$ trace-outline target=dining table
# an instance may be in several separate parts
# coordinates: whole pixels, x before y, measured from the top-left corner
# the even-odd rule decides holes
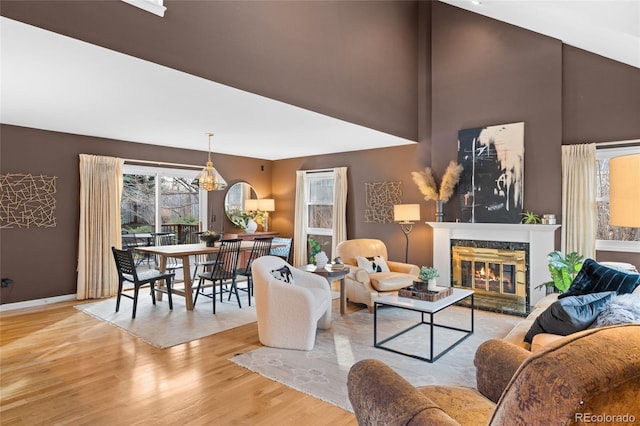
[[[158,268],[160,272],[166,272],[167,258],[176,258],[182,260],[184,280],[184,290],[180,289],[172,288],[172,294],[176,294],[185,297],[186,310],[194,310],[193,299],[193,284],[191,276],[189,256],[204,255],[219,253],[220,247],[219,242],[213,246],[208,246],[204,243],[197,243],[195,244],[187,244],[167,245],[136,247],[135,251],[145,254],[156,255],[159,260]],[[255,243],[252,241],[241,241],[240,252],[250,251]],[[272,247],[274,248],[285,245],[273,242]],[[157,297],[160,301],[163,294],[158,292]]]

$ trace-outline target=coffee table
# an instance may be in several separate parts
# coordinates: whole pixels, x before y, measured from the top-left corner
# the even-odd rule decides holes
[[[412,357],[427,362],[434,362],[468,337],[474,332],[474,291],[470,290],[454,288],[451,295],[442,299],[432,302],[392,295],[384,296],[379,298],[374,301],[374,347],[383,349],[400,354]],[[392,307],[419,312],[421,313],[421,321],[416,324],[378,342],[378,309],[383,306]],[[430,355],[428,358],[394,349],[384,345],[401,335],[422,325],[428,325],[430,329],[430,343],[429,347]],[[441,324],[434,323],[434,318],[435,314],[445,309],[466,298],[470,298],[471,329],[459,328]],[[434,355],[434,328],[444,328],[465,333],[457,340],[440,352]],[[429,316],[429,321],[425,321],[425,316]]]

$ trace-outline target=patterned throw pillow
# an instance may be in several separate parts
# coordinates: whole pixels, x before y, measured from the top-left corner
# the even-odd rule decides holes
[[[614,291],[618,294],[625,294],[632,293],[640,284],[640,274],[626,272],[605,266],[592,259],[586,259],[583,264],[581,269],[566,292],[562,293],[559,297],[559,299],[570,296],[574,296],[607,291]]]
[[[293,286],[294,282],[293,276],[291,271],[287,265],[285,265],[278,269],[276,269],[271,271],[272,276],[276,279],[285,283],[292,284]]]
[[[367,258],[358,256],[356,259],[359,267],[365,269],[368,273],[383,272],[391,272],[384,258],[380,256],[368,257]]]

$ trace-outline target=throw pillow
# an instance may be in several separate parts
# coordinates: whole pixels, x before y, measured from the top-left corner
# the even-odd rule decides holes
[[[566,292],[562,293],[559,297],[559,299],[567,297],[608,291],[614,291],[618,294],[623,294],[632,293],[640,284],[640,274],[627,272],[605,266],[592,259],[586,259],[583,264],[581,269]]]
[[[640,324],[640,294],[623,294],[614,296],[611,300],[611,302],[598,316],[592,327],[601,327],[611,325],[624,324],[631,323]]]
[[[278,280],[289,284],[294,284],[294,281],[293,276],[291,271],[287,265],[285,265],[280,268],[271,271],[272,276]]]
[[[596,319],[599,314],[607,307],[616,292],[612,291],[577,296],[573,296],[560,299],[552,304],[537,317],[524,339],[526,343],[531,343],[534,336],[540,333],[550,333],[565,336],[588,328]]]
[[[368,257],[362,257],[358,256],[356,259],[358,264],[358,267],[363,268],[369,273],[382,272],[391,272],[384,258],[380,256]]]

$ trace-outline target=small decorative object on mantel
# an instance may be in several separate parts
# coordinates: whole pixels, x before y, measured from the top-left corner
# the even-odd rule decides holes
[[[521,213],[522,218],[521,223],[526,224],[537,224],[542,223],[542,220],[540,216],[532,212],[528,211]]]
[[[205,242],[206,246],[209,247],[213,247],[215,246],[215,242],[219,241],[222,237],[222,235],[212,230],[208,230],[208,231],[203,232],[199,237],[201,241]]]
[[[458,183],[464,167],[451,160],[442,179],[439,189],[437,185],[431,168],[428,167],[419,172],[412,172],[412,177],[414,181],[423,195],[425,200],[432,200],[436,201],[436,221],[441,223],[444,219],[444,203],[448,202],[452,196],[455,188]]]
[[[437,285],[436,278],[439,277],[439,271],[434,267],[430,267],[422,266],[419,273],[418,278],[422,281],[428,283],[428,291],[436,291]]]

